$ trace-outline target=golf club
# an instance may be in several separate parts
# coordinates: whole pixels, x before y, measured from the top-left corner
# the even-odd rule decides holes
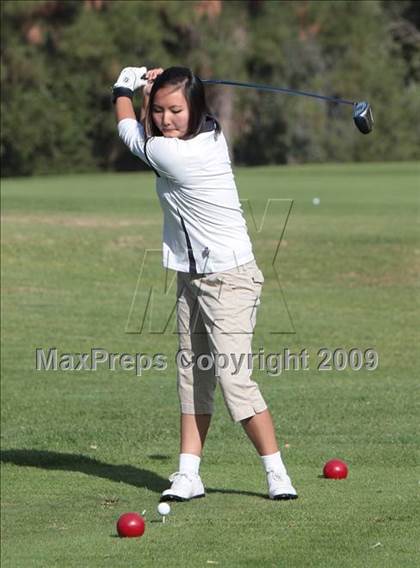
[[[361,133],[367,134],[372,131],[374,119],[373,118],[372,110],[368,102],[365,101],[359,102],[328,96],[287,88],[270,86],[262,84],[239,82],[226,80],[206,79],[201,79],[204,84],[217,84],[250,88],[272,92],[279,92],[292,95],[297,95],[311,97],[336,103],[337,104],[353,105],[353,119],[356,126]]]

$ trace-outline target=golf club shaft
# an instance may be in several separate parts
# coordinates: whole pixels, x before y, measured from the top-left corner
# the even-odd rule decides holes
[[[273,92],[279,92],[294,95],[298,95],[310,97],[333,102],[340,104],[354,105],[355,102],[344,99],[316,94],[287,88],[275,87],[267,85],[261,84],[240,82],[225,80],[206,79],[202,79],[202,82],[206,84],[218,84],[251,88]]]

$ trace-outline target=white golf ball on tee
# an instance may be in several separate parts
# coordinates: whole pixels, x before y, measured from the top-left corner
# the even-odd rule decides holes
[[[165,502],[162,502],[161,504],[160,502],[157,508],[159,514],[163,516],[165,516],[169,514],[171,509],[169,504]]]
[[[320,198],[316,197],[312,200],[313,205],[319,205],[320,203]]]

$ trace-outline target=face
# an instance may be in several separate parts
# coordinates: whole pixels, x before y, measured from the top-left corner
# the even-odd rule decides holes
[[[153,122],[162,133],[164,137],[181,138],[187,134],[189,119],[189,111],[188,104],[185,98],[182,87],[170,85],[158,90],[155,96],[152,111]]]

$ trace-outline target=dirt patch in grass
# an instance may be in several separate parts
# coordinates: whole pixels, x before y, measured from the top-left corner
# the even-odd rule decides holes
[[[359,271],[355,265],[355,270],[338,273],[335,279],[341,283],[346,283],[350,287],[366,286],[379,287],[406,286],[414,286],[420,284],[420,256],[418,253],[418,249],[414,249],[408,245],[400,244],[395,244],[366,247],[363,248],[363,254],[372,260],[372,266],[366,265],[367,270]]]
[[[113,249],[112,250],[124,248],[128,248],[139,247],[144,248],[144,239],[142,235],[124,235],[112,241],[106,246],[107,250]]]
[[[413,266],[406,270],[397,270],[380,274],[370,274],[353,271],[339,274],[337,278],[338,282],[347,284],[351,288],[362,286],[380,287],[378,288],[406,285],[404,286],[420,285],[420,271]]]
[[[4,287],[3,285],[2,290],[3,294],[28,293],[36,293],[49,294],[53,291],[53,292],[57,292],[59,290],[53,290],[49,289],[45,288],[27,287],[22,286],[18,287]]]
[[[1,223],[24,224],[37,224],[72,227],[103,228],[118,228],[132,226],[146,226],[157,225],[158,221],[146,218],[137,218],[133,217],[129,218],[120,218],[97,216],[91,216],[83,215],[79,216],[71,215],[62,215],[48,214],[36,215],[32,214],[28,215],[4,214],[1,218]]]

